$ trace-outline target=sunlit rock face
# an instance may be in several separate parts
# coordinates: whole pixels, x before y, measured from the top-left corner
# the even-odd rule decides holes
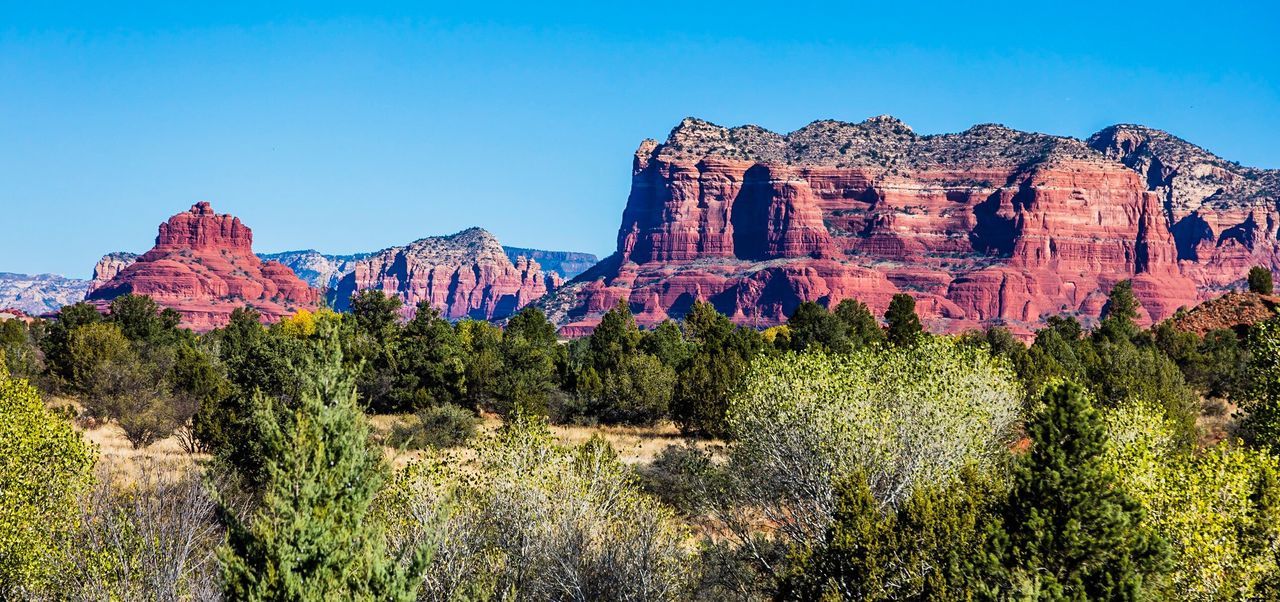
[[[784,136],[753,126],[729,128],[687,118],[663,142],[643,141],[634,157],[632,187],[619,229],[616,253],[542,302],[567,335],[584,334],[621,298],[628,301],[641,325],[681,316],[695,300],[707,300],[738,323],[763,326],[779,323],[801,302],[858,299],[882,313],[894,293],[910,293],[930,328],[946,332],[999,323],[1026,334],[1049,316],[1065,313],[1094,318],[1115,282],[1132,278],[1147,323],[1239,283],[1250,265],[1277,266],[1277,171],[1241,168],[1167,134],[1135,126],[1112,126],[1084,141],[982,124],[956,134],[921,136],[893,117],[879,117],[855,124],[821,120]]]

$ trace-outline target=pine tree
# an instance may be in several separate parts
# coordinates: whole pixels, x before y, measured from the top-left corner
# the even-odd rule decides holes
[[[1273,290],[1273,278],[1269,269],[1262,266],[1254,266],[1248,273],[1247,280],[1250,292],[1266,295],[1272,294]]]
[[[851,299],[847,299],[840,301],[833,314],[848,327],[848,334],[851,344],[856,348],[864,347],[882,343],[885,339],[885,333],[868,307],[862,302]]]
[[[1133,292],[1132,281],[1125,280],[1118,283],[1112,288],[1107,301],[1102,310],[1102,320],[1095,337],[1114,342],[1124,342],[1129,341],[1138,334],[1139,330],[1135,322],[1140,304]]]
[[[227,543],[219,551],[225,597],[234,600],[413,600],[418,584],[415,577],[425,565],[425,556],[419,552],[407,568],[386,553],[383,533],[366,519],[371,501],[386,476],[381,451],[370,443],[368,425],[357,404],[353,379],[343,371],[339,339],[331,332],[322,337],[320,358],[310,368],[311,382],[291,412],[276,413],[269,398],[263,398],[256,416],[267,455],[261,505],[245,522],[224,508],[229,523]]]
[[[1066,600],[1140,600],[1146,579],[1166,569],[1167,545],[1157,536],[1141,525],[1142,507],[1124,493],[1106,467],[1103,456],[1107,443],[1104,423],[1082,387],[1063,382],[1049,387],[1042,397],[1043,409],[1026,427],[1033,444],[1031,451],[1021,458],[1015,471],[1013,487],[1003,513],[1002,560],[1008,582],[1014,591],[1034,591],[1039,599]]]
[[[890,343],[897,346],[913,344],[923,329],[920,321],[915,311],[915,300],[909,294],[899,293],[893,296],[885,314],[887,326],[887,338]]]

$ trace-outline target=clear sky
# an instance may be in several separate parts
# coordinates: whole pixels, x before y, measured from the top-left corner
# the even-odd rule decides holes
[[[695,2],[487,3],[439,3],[297,3],[265,8],[253,3],[67,3],[0,1],[0,258],[0,271],[53,272],[85,278],[101,253],[150,248],[158,222],[202,199],[239,217],[254,230],[257,251],[315,248],[329,253],[373,250],[478,224],[508,245],[610,253],[627,193],[632,152],[644,137],[661,138],[688,114],[726,125],[753,123],[784,133],[821,117],[857,121],[879,114],[894,114],[922,133],[956,132],[983,121],[1081,138],[1113,122],[1136,122],[1167,130],[1242,164],[1280,168],[1280,9],[1268,2],[967,3],[737,2],[716,6]]]

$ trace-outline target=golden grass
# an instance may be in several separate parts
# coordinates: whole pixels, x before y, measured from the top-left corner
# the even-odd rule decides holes
[[[126,475],[135,474],[142,463],[183,469],[208,459],[206,454],[188,454],[175,437],[168,437],[142,449],[134,449],[118,425],[111,423],[86,426],[78,423],[76,427],[99,450],[99,462],[103,468]],[[580,445],[598,434],[611,444],[625,464],[636,465],[650,463],[668,446],[681,445],[689,440],[670,422],[647,427],[555,425],[551,427],[552,434],[563,444],[569,446]],[[396,426],[412,419],[411,415],[369,415],[371,428],[377,440],[383,441]],[[399,468],[411,461],[422,457],[428,452],[384,446],[387,459],[392,466]],[[49,407],[62,410],[69,406],[78,412],[81,405],[73,398],[52,397],[46,400]],[[502,424],[501,418],[493,414],[484,414],[480,427],[481,433],[493,432]],[[455,450],[456,455],[464,461],[470,455],[464,450]],[[696,441],[696,445],[705,448],[715,446],[714,442]]]

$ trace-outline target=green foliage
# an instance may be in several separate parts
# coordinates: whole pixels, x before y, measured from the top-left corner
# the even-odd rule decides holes
[[[378,412],[390,412],[408,410],[398,398],[396,385],[401,369],[398,362],[401,333],[399,318],[402,303],[399,297],[373,289],[365,289],[351,297],[351,319],[343,322],[347,330],[343,339],[344,347],[343,351],[351,365],[360,367],[356,380],[360,398],[371,411]]]
[[[432,562],[426,567],[422,599],[444,600],[468,596],[536,600],[682,600],[689,579],[691,555],[686,545],[688,533],[668,508],[638,491],[629,470],[618,461],[616,453],[598,437],[575,449],[557,446],[544,421],[517,417],[477,445],[475,467],[465,467],[453,459],[431,456],[402,470],[380,496],[375,518],[385,523],[394,549],[426,542],[433,546]],[[468,476],[476,469],[483,478]]]
[[[466,349],[461,338],[450,324],[425,302],[418,305],[416,315],[405,327],[397,350],[399,375],[396,407],[422,409],[442,404],[465,404],[466,390]]]
[[[993,531],[1004,571],[1001,577],[1009,591],[1038,592],[1037,598],[1069,600],[1140,600],[1150,578],[1166,571],[1167,545],[1143,523],[1142,506],[1120,488],[1106,461],[1107,437],[1104,422],[1082,387],[1060,383],[1048,389],[1041,399],[1043,407],[1026,426],[1033,447],[1016,465],[1012,489],[1003,510],[1003,530]]]
[[[910,498],[913,491],[924,486],[949,486],[968,465],[991,471],[1003,461],[1021,411],[1022,393],[1010,369],[984,351],[939,338],[921,340],[914,346],[842,355],[807,354],[756,358],[742,391],[731,402],[727,421],[735,441],[729,452],[729,466],[741,486],[740,496],[770,525],[791,541],[810,546],[823,538],[835,510],[833,484],[862,474],[879,503],[895,507]]]
[[[77,520],[77,498],[90,484],[95,451],[70,425],[46,410],[36,390],[24,380],[11,379],[0,363],[0,599],[36,598],[59,579],[72,551],[65,545]]]
[[[11,319],[0,321],[0,353],[4,354],[4,363],[8,371],[13,377],[30,379],[39,376],[43,370],[44,364],[41,353],[38,347],[36,338],[39,334],[39,325],[28,326],[21,320]]]
[[[1200,403],[1197,395],[1187,384],[1182,373],[1174,362],[1156,348],[1149,346],[1137,346],[1125,340],[1114,342],[1104,340],[1093,345],[1094,354],[1090,358],[1086,371],[1090,391],[1103,407],[1117,407],[1126,403],[1139,403],[1157,409],[1172,424],[1176,426],[1181,443],[1190,445],[1196,438],[1195,422]]]
[[[1247,279],[1249,291],[1257,294],[1270,295],[1273,291],[1273,277],[1270,270],[1263,266],[1254,266],[1248,272]]]
[[[950,488],[926,487],[916,490],[901,506],[886,508],[874,497],[864,478],[854,478],[838,487],[838,500],[832,523],[821,546],[797,549],[774,597],[778,600],[914,600],[919,601],[972,600],[983,591],[983,579],[974,566],[972,551],[985,547],[984,527],[989,521],[994,499],[989,484],[975,481],[976,475],[968,475]]]
[[[741,383],[750,366],[751,359],[762,350],[764,344],[761,335],[750,329],[736,327],[709,303],[699,302],[693,305],[685,320],[686,339],[695,347],[692,356],[678,372],[672,398],[671,417],[683,431],[690,434],[717,436],[727,436],[725,417],[731,395]]]
[[[557,363],[562,353],[555,340],[554,328],[540,311],[532,308],[527,308],[516,316],[516,328],[502,332],[501,341],[498,346],[501,368],[496,377],[494,410],[506,417],[519,412],[536,415],[546,415],[550,396],[557,384]]]
[[[61,309],[49,329],[48,335],[41,344],[50,374],[65,383],[75,383],[69,347],[72,333],[82,326],[103,321],[103,316],[92,304],[80,302]]]
[[[670,361],[681,361],[688,348],[679,332],[671,326],[664,327],[662,334],[644,334],[640,332],[627,305],[620,301],[615,308],[606,313],[601,322],[584,344],[572,345],[569,359],[574,392],[579,402],[574,412],[559,411],[562,416],[576,421],[633,424],[651,424],[668,415],[675,383],[675,369],[658,357],[642,350],[648,346],[663,354]]]
[[[1163,586],[1163,598],[1198,601],[1266,599],[1266,584],[1280,576],[1275,550],[1280,549],[1280,522],[1277,515],[1280,487],[1276,480],[1278,461],[1266,452],[1249,450],[1227,443],[1202,451],[1185,450],[1176,444],[1175,431],[1158,413],[1135,403],[1107,412],[1106,423],[1111,444],[1106,453],[1108,463],[1128,494],[1140,502],[1144,510],[1143,522],[1170,544],[1173,568]]]
[[[466,385],[466,395],[469,405],[476,406],[488,404],[496,397],[500,375],[503,371],[501,346],[502,332],[499,328],[486,322],[473,320],[463,320],[457,324],[456,329],[466,357],[464,378]]]
[[[845,299],[840,301],[833,313],[847,328],[851,345],[854,349],[879,344],[885,341],[885,332],[880,326],[868,307],[862,302],[851,299]]]
[[[109,321],[119,326],[123,335],[131,341],[154,344],[169,341],[179,336],[177,328],[181,316],[171,309],[161,310],[150,296],[127,294],[115,298],[111,302],[109,312]]]
[[[393,429],[387,443],[393,447],[412,449],[445,448],[462,445],[474,437],[481,420],[470,410],[454,405],[441,405],[420,410],[407,425],[400,425]]]
[[[1095,339],[1115,342],[1130,341],[1140,332],[1135,322],[1138,317],[1138,311],[1140,304],[1134,294],[1131,280],[1124,280],[1113,286],[1107,301],[1102,310],[1102,320],[1098,329],[1094,334]]]
[[[295,407],[277,414],[271,398],[263,396],[254,418],[258,423],[265,456],[262,503],[246,522],[228,511],[228,543],[219,550],[225,597],[237,600],[414,600],[417,578],[425,559],[420,553],[408,569],[387,555],[378,523],[365,521],[371,501],[383,482],[385,469],[381,450],[370,444],[369,427],[357,404],[354,383],[342,367],[340,346],[335,335],[328,335],[321,359],[309,367],[308,385]]]
[[[642,351],[658,359],[663,365],[674,369],[678,369],[686,364],[694,352],[695,346],[685,339],[684,335],[677,323],[670,320],[665,320],[650,331],[644,332],[638,348]]]
[[[1249,340],[1250,360],[1246,368],[1248,391],[1242,408],[1248,413],[1243,423],[1246,439],[1252,446],[1280,453],[1280,322],[1272,320],[1257,325]]]
[[[853,349],[849,334],[849,324],[831,313],[823,306],[807,300],[799,305],[787,320],[790,349],[799,352],[806,350],[825,351],[836,353],[847,353]]]
[[[893,296],[885,314],[885,318],[887,326],[886,333],[887,342],[896,346],[912,345],[924,330],[915,309],[915,299],[906,293],[898,293]]]

